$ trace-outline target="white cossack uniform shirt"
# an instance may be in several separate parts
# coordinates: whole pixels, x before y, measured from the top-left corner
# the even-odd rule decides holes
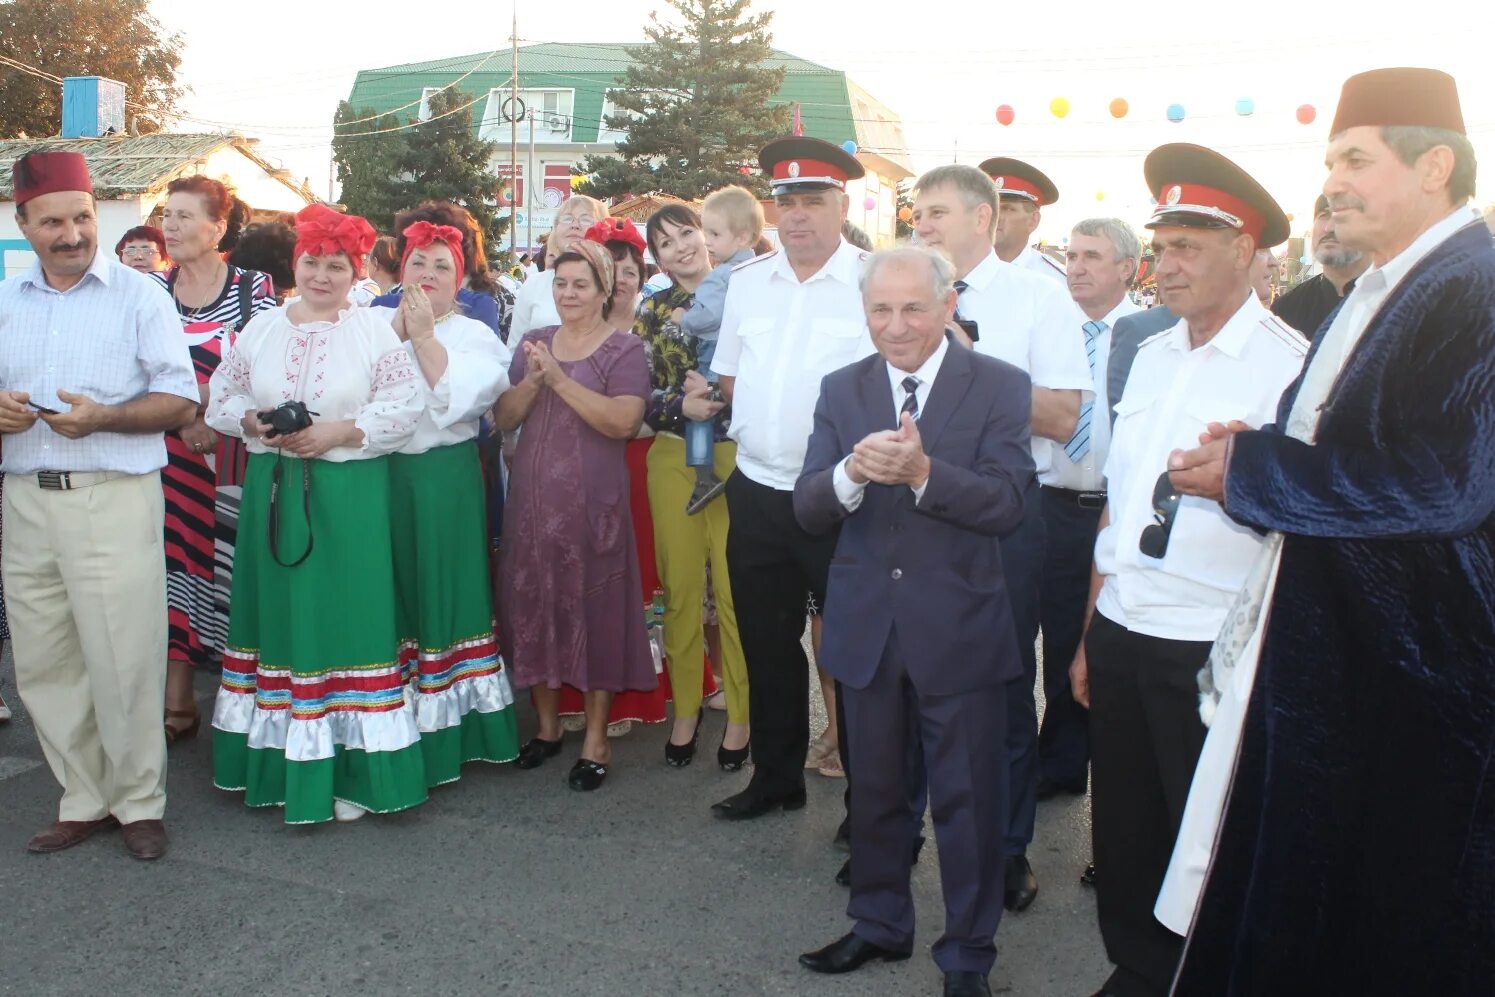
[[[1104,581],[1095,610],[1128,630],[1168,640],[1213,642],[1265,538],[1228,518],[1218,503],[1189,495],[1181,498],[1163,559],[1149,558],[1138,549],[1142,531],[1154,522],[1153,493],[1173,449],[1193,450],[1209,424],[1241,420],[1254,428],[1274,421],[1280,396],[1300,371],[1308,346],[1305,338],[1271,314],[1250,291],[1238,310],[1206,345],[1191,347],[1187,320],[1142,342],[1120,403],[1105,472],[1108,485],[1109,523],[1096,539],[1095,564]]]
[[[738,445],[737,469],[749,479],[778,490],[792,490],[802,469],[823,376],[874,353],[857,280],[865,253],[843,240],[822,269],[801,283],[782,249],[739,265],[732,274],[712,368],[717,375],[735,377],[729,435]]]

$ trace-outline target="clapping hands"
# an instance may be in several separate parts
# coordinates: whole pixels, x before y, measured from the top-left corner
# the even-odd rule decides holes
[[[905,485],[915,488],[922,486],[929,478],[930,462],[924,451],[917,424],[908,413],[901,413],[899,429],[872,433],[856,444],[846,470],[852,481],[859,483],[874,482],[889,485]]]
[[[525,382],[533,385],[554,388],[565,376],[545,343],[533,340],[526,340],[522,345],[526,360],[526,371]]]

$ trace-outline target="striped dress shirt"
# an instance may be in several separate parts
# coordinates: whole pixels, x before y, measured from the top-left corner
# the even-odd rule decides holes
[[[128,268],[104,251],[97,251],[89,269],[78,283],[62,293],[47,285],[39,261],[22,276],[0,282],[0,389],[27,392],[34,403],[66,412],[68,406],[57,398],[59,389],[86,396],[102,404],[120,404],[154,392],[201,400],[182,326],[169,295],[145,275]],[[47,470],[146,474],[166,464],[165,434],[98,432],[77,440],[64,438],[39,419],[28,431],[5,436],[1,471],[24,474]]]

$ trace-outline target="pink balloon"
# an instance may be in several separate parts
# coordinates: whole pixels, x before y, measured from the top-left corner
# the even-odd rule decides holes
[[[864,200],[864,209],[868,211],[874,210],[877,206],[877,199],[873,196],[868,195]]]
[[[1009,105],[1003,104],[998,107],[996,113],[997,122],[1004,126],[1008,126],[1012,124],[1015,118],[1015,110]]]
[[[1299,123],[1306,125],[1311,124],[1316,118],[1316,110],[1310,103],[1299,106],[1296,112],[1296,117]]]

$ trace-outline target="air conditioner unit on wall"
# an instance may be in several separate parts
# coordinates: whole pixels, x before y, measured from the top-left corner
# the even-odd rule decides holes
[[[556,112],[540,112],[537,116],[539,124],[550,131],[556,133],[563,133],[568,130],[569,124],[566,117]]]

